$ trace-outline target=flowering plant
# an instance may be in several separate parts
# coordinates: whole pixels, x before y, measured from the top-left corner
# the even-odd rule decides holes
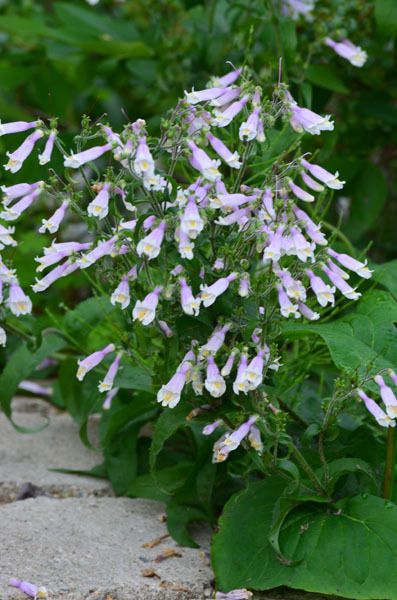
[[[339,250],[343,234],[323,220],[333,193],[346,183],[300,150],[304,133],[314,136],[334,128],[333,119],[300,106],[280,80],[269,98],[254,83],[249,68],[233,68],[225,76],[212,79],[204,90],[189,90],[162,124],[160,138],[152,138],[142,118],[115,132],[107,122],[92,123],[84,116],[74,151],[66,151],[54,120],[2,124],[1,135],[33,130],[16,150],[9,154],[5,169],[16,174],[45,137],[38,159],[48,170],[48,179],[3,186],[3,208],[0,217],[5,223],[23,220],[41,201],[48,213],[38,229],[38,235],[58,235],[36,260],[38,273],[50,269],[31,286],[37,296],[64,279],[83,272],[92,287],[92,296],[46,332],[30,366],[62,349],[64,353],[55,396],[84,427],[90,413],[102,411],[101,432],[105,463],[99,472],[109,477],[117,493],[166,500],[169,532],[182,544],[194,545],[185,527],[191,520],[204,519],[214,524],[217,514],[231,494],[213,546],[213,564],[222,590],[245,586],[264,589],[284,583],[300,588],[349,595],[354,576],[337,589],[334,578],[309,580],[306,569],[320,569],[321,557],[302,560],[328,517],[331,529],[339,516],[351,523],[363,512],[359,536],[366,536],[366,515],[380,510],[384,502],[375,496],[359,499],[358,491],[376,492],[380,482],[359,449],[348,450],[342,459],[334,435],[336,427],[341,439],[362,427],[377,448],[382,426],[388,429],[390,454],[385,469],[384,498],[391,499],[393,431],[397,400],[382,376],[386,371],[396,383],[392,356],[379,358],[381,340],[366,346],[361,329],[346,346],[346,326],[354,327],[367,312],[375,324],[395,303],[388,295],[366,293],[357,310],[332,320],[346,305],[344,299],[357,302],[371,273],[367,263]],[[7,292],[0,340],[6,345],[6,331],[19,332],[14,319],[32,312],[31,297],[21,287],[10,257],[0,262],[0,279]],[[332,380],[325,383],[329,397],[310,391],[306,378],[328,349],[344,372],[332,392]],[[272,567],[245,572],[245,553],[257,544],[258,515],[260,514],[260,558]],[[14,248],[18,231],[4,225],[0,231],[2,245]],[[20,356],[16,353],[1,377],[6,384]],[[64,171],[50,167],[56,150],[63,156]],[[74,231],[80,230],[79,240],[60,236],[65,226]],[[385,411],[364,390],[380,391]],[[11,415],[9,390],[1,402],[6,413]],[[236,537],[236,515],[246,524]],[[373,571],[362,594],[372,593]],[[396,508],[388,513],[392,527],[397,523]],[[141,427],[146,424],[154,429],[148,436]],[[329,241],[321,227],[333,230]],[[383,316],[383,330],[391,323]],[[78,381],[70,383],[72,369]],[[323,317],[324,325],[313,323]]]

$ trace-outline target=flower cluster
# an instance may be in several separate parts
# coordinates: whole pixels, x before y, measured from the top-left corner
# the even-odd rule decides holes
[[[80,189],[41,181],[2,187],[4,209],[0,215],[5,221],[14,221],[41,199],[58,200],[59,208],[43,221],[37,232],[57,233],[73,210],[95,224],[98,234],[90,241],[53,241],[36,260],[38,273],[51,269],[31,287],[35,293],[43,292],[60,278],[96,265],[112,264],[109,294],[111,303],[125,312],[132,303],[131,328],[153,326],[166,337],[173,337],[176,319],[184,315],[198,319],[210,306],[231,300],[237,310],[218,313],[211,336],[201,340],[191,339],[180,349],[182,358],[169,382],[162,385],[156,397],[163,407],[175,408],[187,386],[191,385],[194,393],[218,404],[232,394],[241,398],[257,392],[268,374],[280,368],[277,346],[271,343],[273,323],[290,316],[314,320],[321,316],[316,307],[334,306],[337,291],[350,300],[358,300],[360,293],[348,283],[350,271],[365,279],[372,275],[365,263],[331,249],[311,206],[319,193],[320,203],[327,190],[340,190],[346,182],[298,153],[277,173],[269,172],[263,182],[255,186],[256,175],[244,183],[244,177],[251,171],[251,150],[267,141],[266,130],[274,126],[278,118],[289,121],[294,130],[315,135],[334,128],[332,120],[299,106],[282,83],[271,98],[265,100],[242,69],[234,69],[221,78],[213,78],[206,89],[188,91],[166,122],[159,141],[151,139],[142,118],[115,133],[108,124],[101,124],[94,136],[105,142],[77,152],[66,152],[52,122],[49,129],[41,121],[2,124],[2,134],[35,129],[9,158],[6,169],[16,172],[41,138],[48,137],[39,159],[42,165],[50,161],[54,147],[63,153],[65,169],[91,176],[90,163],[105,156],[112,161],[103,178],[87,187],[88,201]],[[127,345],[114,341],[78,362],[77,378],[81,381],[87,372],[107,361],[107,354],[116,353],[97,389],[107,393],[104,408],[108,408],[117,391],[117,373],[122,361],[132,361]],[[221,462],[246,439],[261,453],[260,416],[247,414],[247,420],[233,431],[226,432],[214,445],[214,462]],[[33,305],[20,287],[15,271],[0,261],[0,280],[9,286],[7,306],[16,315],[29,313]],[[0,228],[1,245],[15,245],[13,228]],[[244,334],[248,316],[256,324],[250,338]],[[239,132],[237,143],[230,142],[229,125]]]
[[[385,411],[372,399],[362,390],[358,390],[358,395],[364,402],[367,409],[374,417],[379,425],[383,427],[395,427],[397,414],[397,399],[391,387],[387,385],[381,375],[376,375],[374,379],[380,389],[380,395],[385,407]],[[387,373],[397,387],[397,375],[391,368]]]

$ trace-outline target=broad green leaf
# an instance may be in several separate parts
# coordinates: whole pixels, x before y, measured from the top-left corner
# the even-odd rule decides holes
[[[126,495],[133,497],[139,497],[161,501],[167,501],[174,491],[183,486],[186,480],[191,474],[193,467],[192,463],[183,462],[175,466],[162,469],[158,471],[136,477],[129,486]]]
[[[328,463],[328,478],[327,493],[332,494],[337,481],[344,475],[351,472],[361,473],[367,476],[370,480],[372,493],[377,493],[378,489],[377,483],[372,468],[365,461],[354,458],[340,458]],[[323,468],[317,470],[317,474],[320,479],[324,479],[324,471]]]
[[[349,89],[344,84],[337,74],[327,65],[318,64],[314,65],[310,65],[306,72],[305,79],[318,86],[328,90],[344,94],[349,94]]]
[[[136,390],[141,390],[153,395],[154,393],[151,387],[151,378],[143,369],[126,365],[119,371],[116,377],[115,382],[115,386],[122,388]]]
[[[361,169],[352,183],[352,189],[353,201],[351,204],[349,217],[344,226],[344,231],[349,238],[353,241],[358,240],[369,228],[373,226],[377,218],[382,212],[387,196],[387,185],[386,180],[381,170],[377,165],[368,162],[362,164]]]
[[[11,414],[11,402],[20,382],[29,377],[36,367],[45,359],[67,345],[66,339],[52,333],[45,336],[39,349],[34,352],[30,352],[27,347],[26,343],[22,344],[12,355],[9,359],[4,370],[0,376],[0,386],[1,392],[0,399],[1,407],[6,416],[10,419],[13,425],[18,431],[30,433],[31,429],[18,426],[12,421]],[[38,431],[44,427],[40,427]]]
[[[373,279],[389,290],[397,301],[397,260],[392,260],[392,261],[378,265],[372,264],[370,268],[374,270]]]
[[[9,32],[23,36],[31,37],[32,36],[51,36],[51,29],[49,28],[41,21],[30,18],[19,17],[15,16],[8,16],[2,15],[0,18],[0,28]]]
[[[85,342],[90,333],[102,320],[106,318],[108,314],[115,310],[107,296],[100,297],[92,297],[80,303],[74,310],[67,313],[63,320],[63,326],[68,334]]]
[[[380,31],[389,34],[393,34],[397,32],[397,3],[393,0],[375,0],[375,19],[378,27]]]
[[[166,407],[159,417],[155,425],[150,452],[150,464],[152,469],[153,469],[158,455],[161,451],[167,439],[173,435],[179,428],[187,425],[186,417],[190,411],[190,407],[185,405],[183,402],[173,409]]]
[[[263,590],[283,585],[312,592],[335,595],[356,599],[382,599],[397,600],[397,591],[393,575],[397,568],[397,506],[380,498],[365,494],[342,500],[330,508],[325,505],[307,503],[291,512],[281,530],[280,543],[283,554],[295,564],[288,566],[280,561],[266,538],[269,531],[273,507],[282,490],[283,483],[278,479],[270,478],[250,485],[248,489],[229,500],[220,521],[220,528],[212,542],[212,562],[219,587],[223,591],[244,587]]]
[[[139,424],[128,427],[114,438],[110,447],[105,447],[104,452],[106,471],[113,488],[117,495],[125,495],[131,483],[137,475],[137,454],[136,449],[138,434],[142,424]]]
[[[199,520],[201,521],[206,520],[206,513],[201,509],[196,507],[181,505],[171,501],[167,503],[167,527],[168,531],[175,541],[180,545],[194,548],[198,548],[199,546],[192,538],[188,532],[187,527],[190,522]]]
[[[395,367],[395,358],[397,354],[397,331],[393,323],[397,320],[397,303],[388,292],[374,290],[369,292],[359,301],[352,312],[345,316],[330,323],[318,324],[300,324],[288,322],[283,324],[283,331],[288,334],[304,335],[311,333],[321,336],[329,348],[333,361],[338,368],[345,370],[357,369],[360,375],[364,373],[369,362],[374,363],[369,374],[375,374],[382,369]]]

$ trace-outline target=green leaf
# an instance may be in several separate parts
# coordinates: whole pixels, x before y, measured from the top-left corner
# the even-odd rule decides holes
[[[305,79],[318,86],[325,89],[343,94],[349,94],[350,92],[338,75],[327,65],[317,64],[315,65],[310,65],[306,72]]]
[[[136,449],[138,434],[142,424],[135,426],[130,426],[120,433],[114,438],[110,447],[105,447],[104,452],[106,470],[113,488],[117,495],[125,495],[131,483],[137,475],[137,454]]]
[[[172,409],[166,408],[160,415],[155,425],[150,452],[150,465],[153,470],[158,455],[161,451],[167,439],[173,435],[179,428],[187,425],[186,417],[190,411],[190,407],[181,403],[176,407]]]
[[[195,507],[177,504],[171,501],[167,503],[167,527],[168,531],[175,541],[180,545],[194,548],[198,548],[199,546],[192,538],[188,532],[187,527],[190,522],[195,521],[201,521],[206,520],[206,515],[202,509]]]
[[[139,368],[133,367],[129,365],[126,365],[119,371],[116,377],[115,382],[115,386],[122,388],[145,391],[151,394],[155,394],[151,386],[151,378],[146,372]]]
[[[129,486],[126,495],[133,497],[138,497],[156,500],[166,502],[174,491],[183,486],[193,469],[193,464],[184,462],[172,467],[165,468],[152,473],[141,475],[135,478]]]
[[[354,458],[341,458],[335,460],[328,464],[329,475],[327,487],[327,492],[331,495],[338,480],[344,475],[351,472],[361,473],[367,476],[370,480],[373,493],[377,493],[378,489],[377,482],[372,469],[365,461]],[[317,470],[317,474],[320,479],[324,479],[324,471],[323,468]]]
[[[280,543],[283,554],[296,564],[288,566],[278,560],[270,544],[266,540],[269,531],[273,506],[282,490],[283,484],[279,479],[270,478],[250,485],[247,490],[231,498],[228,502],[221,518],[219,531],[214,537],[212,545],[212,563],[219,587],[223,591],[244,587],[263,590],[283,585],[312,592],[335,595],[356,599],[382,599],[397,600],[397,591],[392,573],[397,570],[397,506],[380,498],[365,494],[340,501],[332,508],[318,504],[306,503],[289,514],[281,532]]]
[[[93,297],[82,302],[73,310],[67,313],[63,320],[63,326],[68,334],[74,337],[85,341],[93,329],[113,311],[115,310],[107,296]]]
[[[1,392],[0,399],[1,407],[5,414],[11,421],[13,425],[18,431],[28,433],[35,431],[39,431],[47,426],[47,421],[44,426],[34,430],[16,425],[11,418],[11,402],[20,382],[29,377],[34,370],[43,360],[67,345],[65,339],[55,334],[49,334],[44,337],[40,348],[34,352],[30,352],[27,347],[26,343],[22,344],[12,355],[9,359],[0,377],[0,386]]]
[[[367,293],[357,304],[352,312],[345,316],[332,322],[323,324],[299,324],[287,322],[283,324],[283,331],[288,334],[305,335],[312,333],[321,336],[329,348],[333,361],[338,368],[345,370],[357,369],[359,374],[364,375],[368,363],[374,363],[369,374],[375,374],[382,369],[395,367],[395,358],[397,354],[397,333],[394,323],[397,319],[397,303],[389,293],[376,290]]]
[[[362,235],[370,228],[374,225],[376,220],[382,212],[385,203],[387,198],[387,185],[385,177],[379,167],[371,163],[367,162],[362,164],[359,172],[352,183],[352,189],[353,201],[351,204],[349,217],[344,226],[344,232],[352,241],[359,240]]]
[[[17,17],[13,16],[0,16],[0,28],[15,34],[28,37],[35,36],[44,36],[51,35],[51,30],[41,21],[30,18]]]
[[[371,264],[371,267],[374,271],[373,275],[373,279],[389,290],[397,301],[397,260],[392,260],[392,261],[378,265]]]
[[[379,31],[389,34],[393,34],[397,32],[397,3],[393,0],[375,0],[375,18]]]

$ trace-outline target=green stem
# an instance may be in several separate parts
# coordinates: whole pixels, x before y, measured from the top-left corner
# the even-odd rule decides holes
[[[395,454],[396,446],[396,440],[394,428],[389,426],[388,431],[386,451],[386,462],[383,486],[382,498],[389,500],[392,498],[394,481],[395,477],[395,462],[396,458]]]
[[[330,223],[326,221],[322,221],[322,225],[327,229],[333,232],[334,233],[341,239],[348,249],[350,254],[354,255],[354,249],[348,238],[343,234],[340,230]]]
[[[317,489],[323,496],[328,497],[328,495],[317,476],[304,457],[295,445],[291,441],[290,446],[291,450],[297,460],[299,464],[312,481],[314,485]]]

